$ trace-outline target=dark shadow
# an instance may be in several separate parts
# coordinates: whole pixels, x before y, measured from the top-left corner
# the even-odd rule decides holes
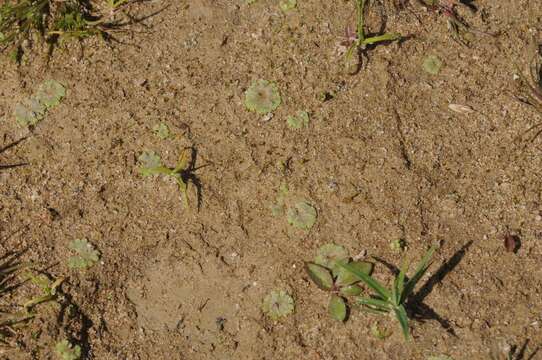
[[[16,146],[23,141],[27,139],[27,137],[24,137],[11,143],[1,148],[0,149],[0,154],[10,149],[11,148]],[[0,165],[0,170],[5,170],[9,169],[28,165],[28,163],[19,163],[15,164],[5,165]]]
[[[190,161],[187,169],[181,172],[181,180],[187,184],[190,182],[196,187],[197,205],[198,212],[200,210],[203,202],[203,198],[202,191],[203,187],[201,182],[198,177],[193,172],[208,165],[203,165],[196,168],[197,149],[193,147],[190,147],[191,155]]]
[[[460,3],[467,7],[470,11],[474,13],[478,11],[478,9],[474,3],[474,0],[460,0]]]

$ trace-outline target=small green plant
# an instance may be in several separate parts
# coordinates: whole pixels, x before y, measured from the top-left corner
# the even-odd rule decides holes
[[[300,229],[305,230],[309,230],[313,227],[316,222],[317,216],[317,212],[313,205],[306,201],[302,200],[295,203],[287,209],[286,215],[288,223]]]
[[[424,71],[432,75],[438,75],[440,71],[443,64],[441,60],[436,56],[432,55],[430,55],[424,59],[422,66]]]
[[[45,80],[38,88],[35,94],[29,98],[22,101],[14,106],[14,115],[15,119],[20,126],[28,126],[35,125],[44,117],[48,110],[58,105],[62,99],[66,94],[66,89],[61,83],[55,80]]]
[[[401,252],[405,250],[406,246],[406,241],[403,239],[396,239],[390,243],[390,247],[393,251],[397,252]]]
[[[276,84],[268,81],[259,79],[253,82],[245,93],[245,106],[249,111],[253,111],[259,114],[267,114],[277,109],[281,102],[280,94]]]
[[[437,246],[432,246],[427,252],[419,263],[413,276],[407,279],[405,274],[408,270],[408,263],[404,261],[399,273],[395,278],[393,285],[390,289],[385,288],[381,283],[365,272],[360,270],[353,265],[342,262],[337,262],[337,265],[352,274],[364,283],[375,292],[371,297],[358,297],[355,301],[367,311],[379,314],[394,313],[401,327],[404,336],[407,341],[410,339],[410,331],[408,321],[408,316],[405,307],[405,303],[414,290],[417,283],[423,276],[430,265],[430,260]]]
[[[164,140],[170,137],[171,135],[168,125],[162,122],[160,123],[155,125],[152,130],[161,140]]]
[[[56,344],[55,349],[57,354],[61,360],[79,360],[81,357],[81,348],[79,345],[75,345],[71,344],[68,340],[62,340]]]
[[[160,156],[152,151],[143,152],[138,159],[141,165],[138,171],[144,176],[165,175],[174,179],[178,185],[185,208],[189,208],[189,203],[187,191],[188,181],[190,180],[197,185],[199,182],[192,172],[194,171],[194,160],[192,156],[193,152],[193,148],[187,148],[182,150],[176,165],[174,168],[168,168],[162,164]]]
[[[365,29],[364,15],[366,3],[366,0],[356,0],[357,9],[357,23],[355,33],[350,27],[346,27],[345,40],[340,44],[348,48],[345,58],[348,72],[355,73],[361,68],[361,56],[368,46],[384,42],[393,41],[401,39],[401,35],[398,33],[386,33],[381,35],[371,36],[367,36]]]
[[[334,244],[326,244],[319,248],[316,256],[313,262],[307,262],[304,267],[312,281],[321,289],[331,293],[328,310],[331,317],[341,322],[346,320],[348,313],[347,301],[346,298],[353,296],[357,296],[361,294],[362,288],[358,286],[360,279],[342,267],[338,266],[339,263],[349,264],[350,267],[369,276],[373,268],[373,264],[368,262],[350,260],[348,253],[344,247]]]
[[[526,77],[516,64],[517,71],[521,82],[522,87],[520,90],[520,100],[525,103],[531,106],[542,115],[542,47],[534,52],[534,55],[529,64],[529,75]],[[542,122],[539,122],[534,125],[525,131],[525,134],[535,131],[535,135],[530,138],[533,142],[542,132]]]
[[[294,301],[292,297],[286,292],[282,290],[273,291],[267,295],[264,299],[262,306],[262,311],[273,320],[277,320],[290,314],[294,311]]]
[[[296,130],[308,127],[309,123],[309,115],[307,111],[298,111],[296,115],[297,116],[288,116],[287,119],[287,124],[289,128]]]
[[[26,302],[23,306],[27,312],[37,305],[51,301],[55,301],[58,296],[58,289],[64,280],[63,278],[53,280],[44,274],[39,274],[36,276],[30,273],[26,276],[33,284],[38,286],[42,292],[42,294]]]
[[[87,241],[87,239],[75,239],[69,245],[70,249],[74,251],[76,255],[70,257],[68,261],[68,267],[76,269],[84,269],[88,268],[92,266],[99,261],[100,253],[96,250],[92,244]]]

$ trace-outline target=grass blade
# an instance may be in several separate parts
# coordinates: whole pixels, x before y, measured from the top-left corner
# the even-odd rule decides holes
[[[361,305],[369,306],[374,310],[378,310],[384,312],[388,312],[390,309],[390,305],[388,302],[376,299],[368,298],[360,298],[356,299],[357,303]]]
[[[404,282],[407,270],[408,270],[408,263],[405,259],[401,268],[401,269],[394,282],[394,290],[396,297],[394,298],[395,304],[395,305],[399,305],[401,303],[403,291],[405,286]]]
[[[370,276],[359,270],[347,264],[343,263],[339,261],[337,265],[341,266],[355,275],[368,286],[381,296],[384,299],[390,299],[390,292],[385,288],[376,280]]]
[[[430,264],[430,260],[434,252],[438,248],[434,244],[427,252],[422,259],[419,264],[413,277],[409,279],[409,280],[405,285],[404,289],[401,295],[401,303],[406,300],[406,299],[414,289],[417,283],[422,277],[424,275]]]
[[[399,322],[404,336],[406,341],[410,341],[410,334],[408,322],[408,317],[405,309],[403,305],[399,305],[399,306],[393,309]]]

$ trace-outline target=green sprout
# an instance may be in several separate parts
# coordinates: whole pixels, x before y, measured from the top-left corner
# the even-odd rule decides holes
[[[327,244],[320,247],[313,262],[306,262],[305,268],[310,278],[320,289],[331,293],[331,295],[328,307],[328,311],[332,318],[342,322],[346,320],[348,314],[347,297],[356,296],[361,294],[362,288],[358,286],[360,279],[345,269],[338,266],[339,263],[349,264],[350,267],[369,276],[373,268],[373,264],[368,262],[360,261],[350,261],[350,258],[345,248],[335,244]]]
[[[386,33],[379,35],[368,37],[365,28],[364,15],[366,0],[356,0],[357,10],[357,24],[355,33],[347,26],[345,37],[345,41],[341,44],[348,47],[345,58],[346,60],[346,65],[353,64],[352,68],[348,69],[350,73],[356,73],[360,68],[360,61],[353,62],[351,61],[356,60],[356,55],[358,60],[362,53],[368,46],[377,44],[382,42],[395,41],[401,39],[401,35],[398,33]]]
[[[281,0],[279,4],[280,9],[284,12],[287,12],[293,9],[297,6],[297,0]]]
[[[290,314],[294,311],[294,301],[292,297],[286,292],[282,290],[277,291],[273,291],[267,295],[264,299],[262,306],[262,311],[267,315],[273,320],[277,320]]]
[[[404,336],[407,341],[410,339],[410,331],[408,321],[408,317],[405,306],[405,302],[412,293],[416,285],[426,272],[430,265],[430,260],[437,247],[433,245],[427,252],[419,263],[414,275],[407,279],[406,274],[408,270],[408,263],[404,261],[400,271],[396,277],[392,287],[388,289],[370,275],[350,264],[343,262],[336,262],[339,267],[346,270],[364,283],[375,292],[370,298],[360,297],[356,299],[357,304],[362,306],[367,311],[379,314],[394,313],[401,327]]]
[[[81,348],[79,345],[75,345],[71,344],[68,340],[64,340],[57,343],[55,347],[55,350],[61,360],[79,360],[81,357]]]
[[[281,102],[280,94],[278,88],[274,83],[261,79],[253,82],[249,88],[245,91],[245,106],[249,111],[253,111],[259,114],[267,114],[277,109]]]
[[[23,306],[27,312],[35,306],[44,303],[51,301],[55,301],[58,296],[58,289],[64,280],[63,278],[52,280],[47,276],[43,274],[39,274],[38,276],[35,276],[30,273],[26,276],[33,284],[38,286],[42,290],[42,295],[36,297],[26,302]]]
[[[521,93],[521,97],[519,100],[533,107],[536,111],[542,115],[542,49],[534,52],[535,53],[529,64],[529,75],[525,76],[517,64],[516,67],[522,86]],[[536,132],[531,138],[531,142],[535,140],[542,132],[542,122],[538,122],[525,131],[524,134],[534,131]]]
[[[168,125],[162,122],[160,123],[155,125],[152,130],[161,140],[164,140],[170,137],[171,135]]]
[[[70,244],[70,249],[74,251],[77,255],[70,257],[68,261],[68,267],[76,269],[85,269],[92,266],[98,261],[100,257],[100,253],[94,248],[94,246],[85,239],[74,239]]]
[[[197,185],[200,184],[198,180],[192,173],[194,170],[193,148],[186,148],[182,150],[176,165],[174,168],[168,168],[162,164],[160,156],[152,151],[143,152],[138,159],[141,165],[138,171],[144,176],[163,175],[174,178],[178,186],[181,193],[183,203],[185,208],[189,208],[189,203],[187,191],[188,181],[190,180]]]

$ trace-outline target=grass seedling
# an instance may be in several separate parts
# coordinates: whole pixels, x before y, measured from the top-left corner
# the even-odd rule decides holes
[[[26,302],[23,306],[28,312],[35,306],[43,303],[56,300],[58,295],[58,291],[57,290],[64,280],[63,278],[58,279],[54,280],[49,279],[46,275],[42,274],[35,276],[31,274],[28,274],[28,279],[34,284],[38,286],[41,290],[42,294]]]
[[[373,313],[380,314],[393,313],[397,319],[403,332],[404,338],[408,341],[410,338],[410,331],[408,321],[408,315],[405,306],[406,301],[413,291],[417,283],[423,276],[430,265],[430,260],[437,246],[433,246],[427,252],[419,263],[415,272],[411,278],[407,278],[406,273],[408,270],[408,263],[404,261],[399,273],[395,278],[391,290],[385,287],[370,275],[345,262],[337,262],[338,265],[353,274],[374,291],[373,295],[367,298],[361,297],[357,297],[357,304],[361,305],[366,310]]]
[[[357,54],[358,59],[362,55],[364,50],[369,46],[384,42],[399,40],[402,36],[398,33],[387,33],[375,36],[368,36],[365,30],[364,14],[366,2],[366,0],[356,0],[357,19],[356,32],[354,33],[351,29],[347,27],[345,36],[345,40],[341,44],[347,47],[348,49],[345,56],[347,64],[351,64]],[[360,62],[357,62],[355,68],[349,70],[353,73],[357,72],[360,67]]]
[[[529,71],[530,81],[523,73],[517,65],[516,66],[522,85],[523,85],[521,101],[530,105],[542,115],[542,45],[535,53],[529,65]],[[534,130],[535,134],[531,139],[533,142],[542,132],[542,122],[539,122],[525,131],[526,134]]]
[[[163,175],[173,177],[178,185],[185,208],[189,208],[189,203],[187,191],[188,181],[192,181],[198,189],[200,187],[199,181],[193,173],[196,169],[194,168],[195,162],[195,150],[192,148],[186,148],[182,150],[176,165],[174,168],[170,168],[163,165],[159,156],[153,152],[145,152],[139,156],[138,160],[140,161],[141,165],[139,169],[140,173],[144,176]]]

